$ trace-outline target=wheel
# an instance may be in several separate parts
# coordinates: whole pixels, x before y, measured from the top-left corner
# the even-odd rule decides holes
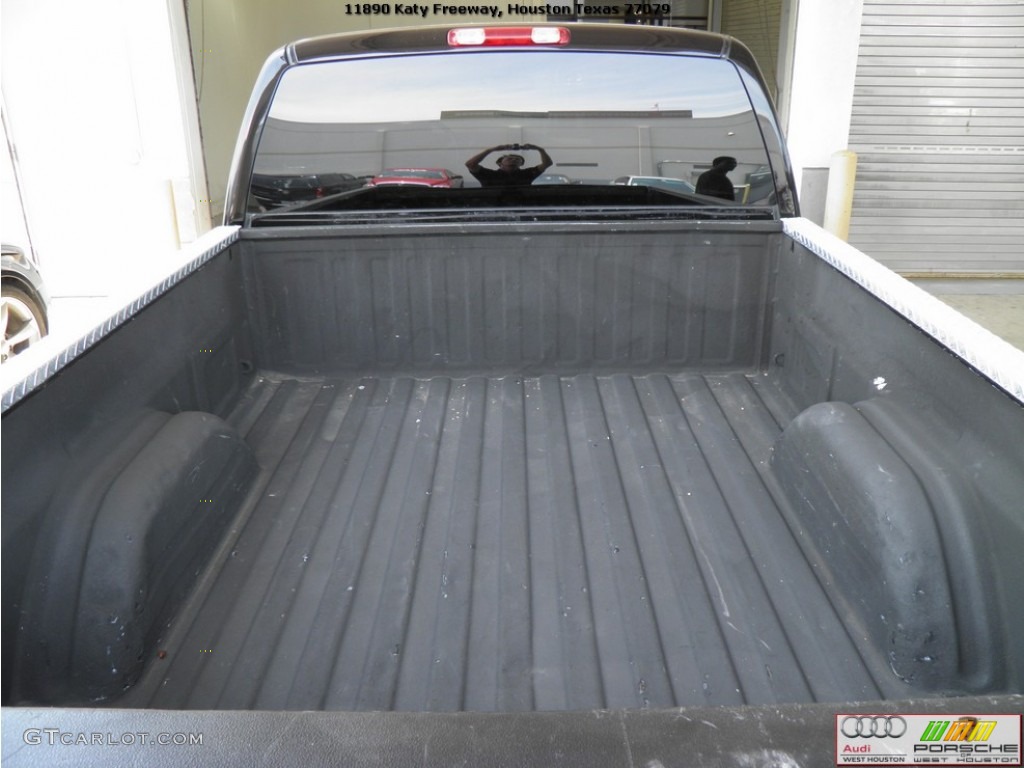
[[[35,299],[20,288],[4,284],[0,304],[0,324],[3,330],[2,350],[0,350],[0,360],[5,361],[10,357],[17,354],[46,335],[47,327],[45,312]]]

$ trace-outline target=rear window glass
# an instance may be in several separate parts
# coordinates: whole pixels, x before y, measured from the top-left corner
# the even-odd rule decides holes
[[[559,187],[559,203],[572,204],[573,187],[602,203],[691,204],[713,188],[698,182],[718,158],[733,158],[720,173],[718,188],[732,186],[732,194],[712,194],[723,204],[773,204],[775,188],[758,121],[735,65],[725,60],[679,55],[547,50],[531,51],[485,51],[405,55],[297,65],[282,76],[260,139],[249,202],[249,211],[270,211],[328,199],[339,211],[347,206],[422,207],[480,196],[481,177],[465,164],[486,149],[500,147],[480,158],[478,166],[494,172],[505,153],[518,155],[524,169],[534,170],[526,184],[539,199],[541,188]],[[426,177],[437,184],[413,184]]]

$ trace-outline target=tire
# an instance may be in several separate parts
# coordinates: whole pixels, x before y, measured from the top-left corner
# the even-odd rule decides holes
[[[2,351],[0,349],[0,360],[5,361],[9,358],[23,351],[46,335],[48,331],[46,314],[44,309],[35,298],[17,286],[2,285],[2,304],[0,304],[0,325],[3,331]]]

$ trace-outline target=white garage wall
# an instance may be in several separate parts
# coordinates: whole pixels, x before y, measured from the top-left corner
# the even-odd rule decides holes
[[[27,253],[31,253],[32,245],[24,215],[18,176],[11,144],[8,138],[6,124],[6,106],[2,108],[3,116],[3,136],[4,144],[0,161],[0,223],[0,238],[4,244],[16,244]]]
[[[194,237],[197,230],[185,129],[176,74],[168,8],[163,0],[98,0],[86,4],[59,0],[2,0],[3,93],[8,127],[18,153],[25,207],[37,253],[53,297],[115,294],[173,260],[182,238]]]
[[[853,89],[863,0],[803,0],[798,5],[791,76],[783,117],[798,190],[804,191],[803,178],[805,169],[827,169],[833,153],[847,148],[853,100]]]

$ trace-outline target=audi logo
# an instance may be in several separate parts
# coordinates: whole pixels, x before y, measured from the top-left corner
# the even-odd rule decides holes
[[[907,724],[904,718],[900,716],[876,716],[848,716],[843,719],[840,730],[843,735],[849,738],[900,738],[907,732]]]

